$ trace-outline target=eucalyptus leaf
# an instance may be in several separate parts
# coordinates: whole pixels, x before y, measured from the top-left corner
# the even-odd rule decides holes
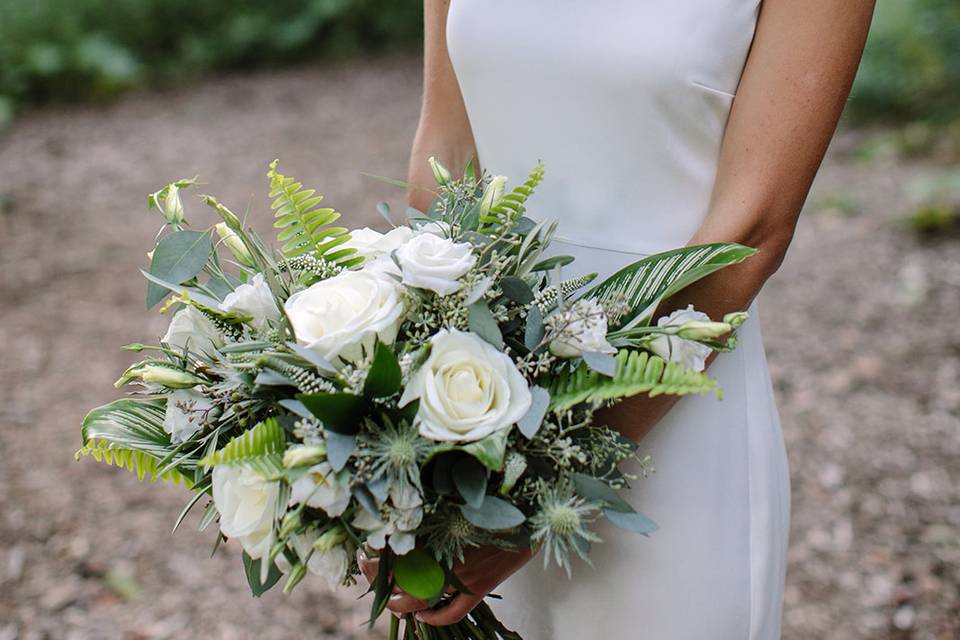
[[[432,476],[434,490],[441,495],[448,495],[452,493],[454,488],[452,477],[452,469],[457,457],[453,455],[440,455],[436,459],[433,465]]]
[[[616,359],[613,355],[599,352],[583,352],[582,357],[589,368],[608,377],[614,377],[616,373],[617,363]]]
[[[658,525],[652,520],[643,514],[638,512],[624,512],[611,509],[605,509],[604,514],[611,523],[619,528],[647,536],[658,529]]]
[[[375,347],[373,360],[369,368],[364,385],[364,394],[369,397],[378,398],[388,397],[398,392],[401,387],[401,369],[395,354],[392,349],[382,343],[378,340]]]
[[[391,212],[389,204],[386,202],[382,201],[377,203],[376,208],[380,215],[392,226],[396,226],[391,216]]]
[[[365,485],[359,484],[353,486],[351,493],[365,510],[379,521],[380,515],[376,500],[372,492]]]
[[[515,276],[507,276],[501,279],[500,285],[506,297],[520,304],[528,304],[534,301],[534,293],[526,282],[522,279]]]
[[[484,302],[478,302],[468,306],[468,320],[470,330],[478,335],[497,349],[502,351],[504,347],[503,338],[499,327],[489,307]]]
[[[300,417],[309,419],[315,417],[306,407],[303,403],[298,400],[289,398],[280,400],[278,404]]]
[[[574,261],[574,257],[567,255],[560,255],[551,257],[539,262],[532,267],[531,271],[549,271],[559,266],[566,266]]]
[[[583,474],[575,473],[571,475],[577,494],[588,500],[602,502],[606,504],[610,510],[618,512],[629,513],[634,511],[633,507],[621,498],[616,490],[597,478]]]
[[[184,230],[165,236],[158,244],[153,253],[151,264],[150,273],[156,277],[174,284],[181,284],[197,275],[204,267],[212,250],[212,242],[208,232]],[[161,301],[167,294],[163,288],[152,282],[148,284],[147,301],[147,309],[151,308]]]
[[[486,496],[480,508],[474,508],[468,505],[461,505],[460,509],[463,516],[473,525],[485,530],[500,531],[515,528],[526,520],[525,514],[508,502],[493,496]]]
[[[527,348],[532,351],[538,347],[543,339],[545,334],[545,330],[542,313],[537,305],[533,304],[528,308],[524,337],[524,343]]]
[[[532,439],[536,434],[540,428],[550,403],[550,393],[545,389],[539,386],[535,386],[530,389],[532,398],[531,406],[527,412],[517,423],[519,429],[528,439]]]
[[[244,551],[242,557],[244,569],[248,584],[254,597],[259,597],[277,583],[282,576],[281,572],[275,563],[270,563],[269,569],[265,580],[261,580],[261,559],[253,559]]]
[[[340,472],[345,466],[347,461],[356,448],[357,441],[355,435],[344,435],[331,430],[325,433],[325,437],[327,453],[327,459],[334,472]]]
[[[338,369],[328,360],[324,358],[312,350],[305,347],[295,342],[287,342],[286,346],[292,351],[308,362],[312,364],[319,370],[324,373],[331,374],[336,374]]]
[[[441,594],[446,584],[445,573],[441,565],[430,555],[422,549],[415,549],[401,556],[397,556],[394,562],[393,572],[396,583],[404,592],[420,600],[429,600]]]
[[[487,487],[487,469],[472,457],[464,457],[453,466],[452,475],[455,486],[468,505],[475,509],[480,508],[483,502]]]
[[[191,300],[205,307],[213,309],[217,309],[220,302],[195,288],[178,285],[157,277],[143,270],[140,271],[150,283],[158,286],[158,287],[180,295],[186,294]]]
[[[485,276],[469,291],[464,300],[464,304],[468,306],[480,300],[493,284],[493,278],[489,276]]]
[[[348,393],[331,393],[322,392],[313,394],[300,394],[296,397],[313,415],[321,421],[326,429],[346,435],[354,435],[359,432],[362,420],[367,408],[365,398]]]

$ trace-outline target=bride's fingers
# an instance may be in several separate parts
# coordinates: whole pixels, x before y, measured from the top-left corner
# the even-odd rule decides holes
[[[404,614],[419,611],[428,607],[427,603],[402,592],[392,595],[387,604],[387,608],[395,613]]]
[[[449,603],[438,608],[423,610],[415,614],[417,619],[432,626],[446,626],[457,623],[473,610],[482,600],[484,596],[460,594],[452,599]]]
[[[369,559],[363,558],[358,561],[359,568],[366,578],[371,584],[375,581],[379,568],[379,559]]]

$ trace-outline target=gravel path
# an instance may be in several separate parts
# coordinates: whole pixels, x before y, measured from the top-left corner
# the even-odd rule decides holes
[[[203,187],[237,209],[265,210],[265,164],[278,155],[285,171],[320,189],[355,224],[376,224],[375,202],[385,198],[400,206],[400,192],[360,176],[361,171],[401,177],[419,103],[418,61],[405,59],[309,67],[279,73],[232,77],[163,93],[141,93],[112,105],[56,109],[25,116],[0,138],[0,639],[212,639],[367,638],[361,627],[367,605],[308,580],[289,598],[274,592],[257,601],[248,596],[234,545],[208,560],[212,534],[195,532],[196,514],[172,538],[168,532],[186,497],[181,487],[141,487],[133,476],[90,461],[72,462],[84,411],[116,396],[110,384],[131,359],[118,345],[162,334],[166,320],[143,310],[144,284],[135,276],[158,220],[145,212],[145,195],[168,179],[199,174],[210,183]],[[761,298],[765,334],[792,462],[794,515],[784,638],[943,639],[960,637],[960,328],[960,265],[957,239],[922,244],[897,225],[906,182],[933,169],[921,163],[859,162],[853,152],[860,135],[847,133],[834,146],[790,255]],[[196,203],[187,215],[206,222],[206,212]]]

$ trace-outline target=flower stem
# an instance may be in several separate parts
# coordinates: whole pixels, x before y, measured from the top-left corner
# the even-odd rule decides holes
[[[399,629],[400,621],[399,617],[391,614],[390,617],[390,623],[388,640],[398,640],[399,636]]]

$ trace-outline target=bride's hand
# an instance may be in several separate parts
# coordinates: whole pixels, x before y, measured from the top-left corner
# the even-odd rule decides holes
[[[481,547],[466,550],[464,554],[464,562],[455,564],[453,572],[470,593],[459,593],[433,608],[427,608],[427,603],[412,597],[398,589],[391,598],[387,605],[390,610],[399,615],[415,612],[418,620],[433,626],[445,626],[453,624],[461,620],[481,602],[483,598],[531,559],[531,553],[529,549],[506,551],[491,547]],[[360,562],[361,570],[370,582],[374,582],[378,569],[378,561],[365,559]]]

